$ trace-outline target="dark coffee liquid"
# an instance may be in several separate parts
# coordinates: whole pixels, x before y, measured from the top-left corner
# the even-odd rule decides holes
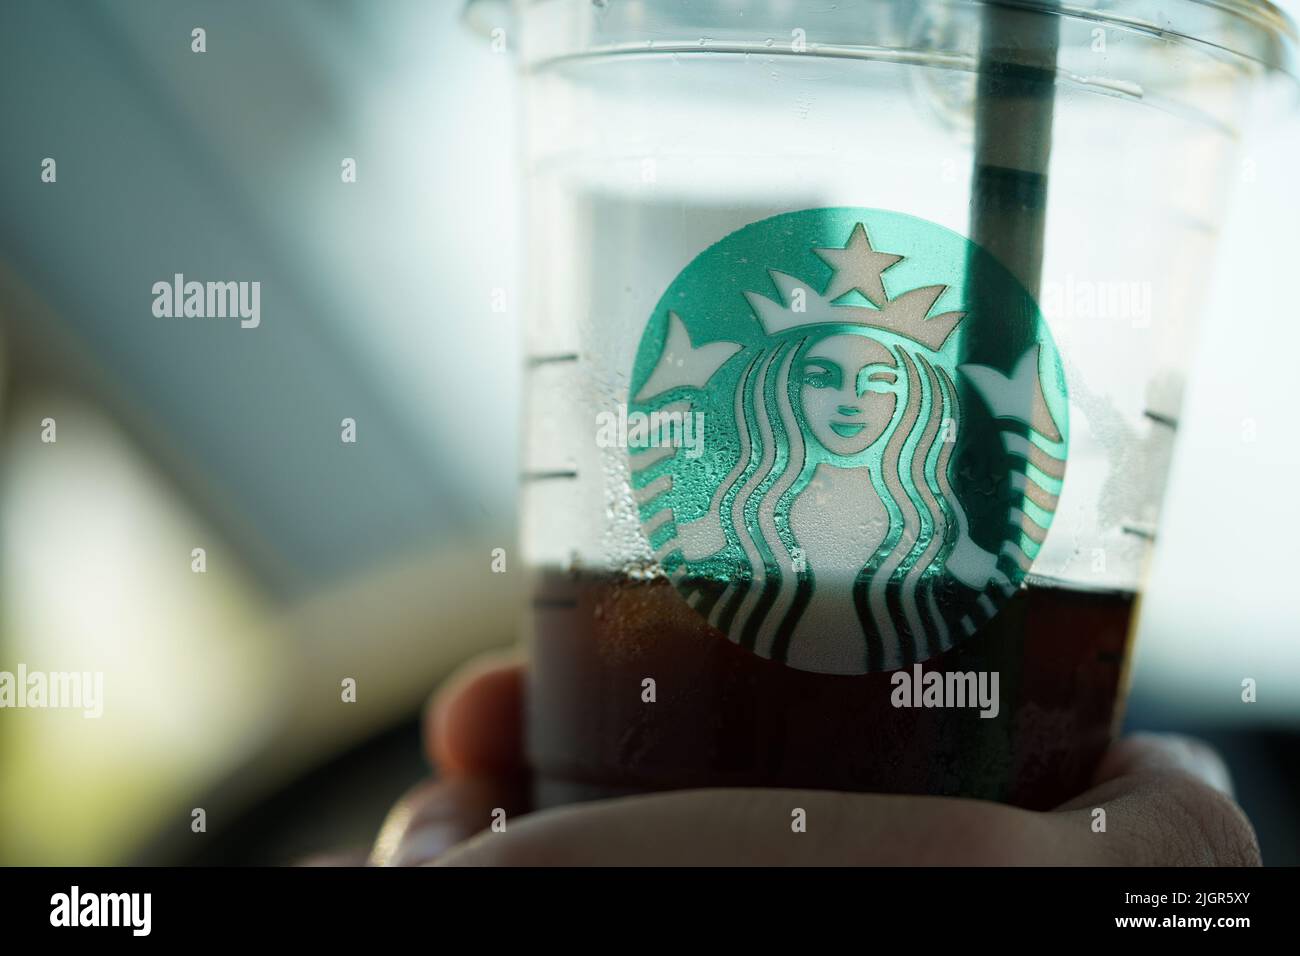
[[[689,607],[667,581],[553,572],[540,574],[535,593],[528,731],[537,803],[542,806],[634,792],[687,787],[751,786],[962,795],[1046,810],[1084,791],[1112,734],[1123,690],[1134,593],[1091,590],[1036,579],[1022,588],[980,632],[920,666],[922,672],[998,672],[998,713],[982,718],[980,706],[895,707],[904,690],[886,673],[841,677],[803,672],[759,657],[730,642]],[[654,679],[654,702],[647,702],[646,679]],[[913,689],[904,696],[913,703],[921,692]]]

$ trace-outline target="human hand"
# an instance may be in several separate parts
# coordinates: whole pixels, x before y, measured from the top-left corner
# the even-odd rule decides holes
[[[529,813],[522,736],[523,667],[513,658],[494,657],[473,662],[436,695],[426,719],[426,746],[440,776],[404,795],[383,825],[370,861],[392,865],[844,865],[1259,865],[1260,855],[1253,828],[1232,797],[1230,779],[1221,758],[1203,743],[1174,735],[1135,735],[1118,742],[1105,757],[1090,791],[1048,813],[968,799],[752,788],[691,790],[612,799]],[[791,809],[806,810],[807,832],[791,832]],[[1093,809],[1106,809],[1106,832],[1092,831]],[[498,809],[509,821],[504,833],[487,829]]]

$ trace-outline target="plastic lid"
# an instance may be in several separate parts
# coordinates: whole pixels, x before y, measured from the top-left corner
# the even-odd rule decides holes
[[[996,0],[1000,6],[1056,13],[1063,17],[1085,19],[1100,25],[1132,30],[1234,54],[1300,79],[1296,59],[1300,36],[1293,21],[1269,0]],[[468,0],[463,13],[465,22],[482,36],[491,36],[495,30],[512,28],[515,5],[570,5],[576,10],[587,8],[593,17],[620,17],[640,21],[639,13],[651,13],[658,21],[677,20],[685,31],[748,24],[759,29],[767,23],[798,20],[797,8],[787,0],[711,0],[671,5],[653,0],[505,0]],[[847,31],[861,24],[861,14],[873,7],[899,6],[919,9],[931,5],[910,0],[875,0],[858,7],[846,3],[841,6]],[[979,6],[985,0],[941,0],[935,7]]]

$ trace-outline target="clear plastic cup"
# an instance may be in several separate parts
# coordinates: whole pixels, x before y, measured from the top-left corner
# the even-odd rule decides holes
[[[1195,322],[1254,97],[1276,89],[1293,98],[1293,28],[1270,4],[1237,2],[845,3],[544,1],[503,7],[472,3],[471,14],[517,48],[523,92],[523,152],[528,201],[522,550],[534,582],[528,740],[541,804],[650,789],[711,785],[758,785],[962,794],[1046,808],[1084,789],[1121,712],[1133,617],[1153,546]]]

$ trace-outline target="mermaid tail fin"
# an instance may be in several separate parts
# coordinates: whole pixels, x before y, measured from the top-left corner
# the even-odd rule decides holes
[[[1063,428],[1057,422],[1044,395],[1040,370],[1041,347],[1033,344],[1020,359],[1010,375],[984,365],[963,365],[959,367],[1000,425],[1002,444],[1015,463],[1010,476],[1013,491],[1021,493],[1018,504],[1008,508],[1008,537],[997,556],[993,556],[995,565],[982,587],[999,588],[1005,595],[1013,589],[1012,581],[1027,572],[1040,551],[1058,504],[1064,477],[1067,441]],[[978,628],[984,621],[968,617],[961,622],[968,634]],[[948,568],[968,585],[974,582],[959,573],[961,562],[950,560]],[[982,596],[978,606],[992,614],[993,603]],[[954,552],[953,559],[959,559],[960,546]]]
[[[1027,425],[1050,444],[1062,442],[1062,436],[1049,410],[1042,390],[1039,363],[1041,347],[1034,344],[1024,353],[1009,376],[989,366],[968,364],[959,367],[987,404],[996,419],[1009,419]]]
[[[671,310],[668,314],[668,329],[663,349],[651,374],[640,390],[636,401],[645,402],[681,386],[703,388],[715,372],[742,347],[738,343],[722,341],[711,342],[697,347],[693,343],[682,319]]]

